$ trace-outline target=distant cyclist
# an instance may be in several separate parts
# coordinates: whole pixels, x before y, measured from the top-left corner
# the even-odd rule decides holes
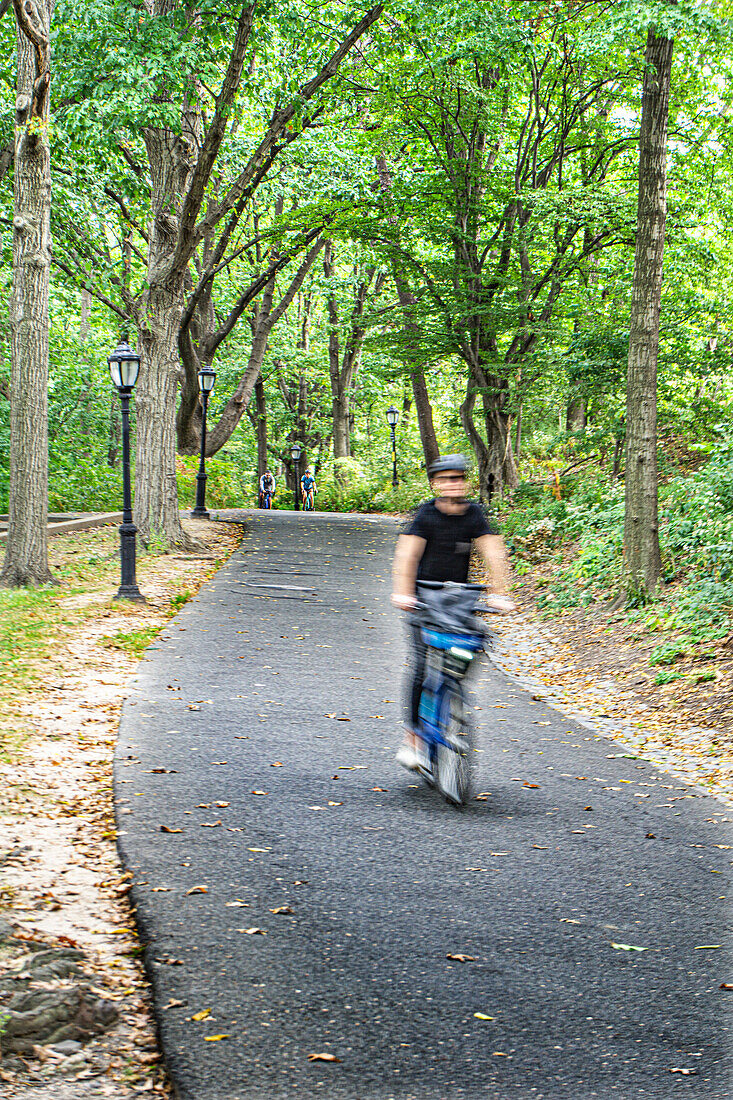
[[[413,612],[417,603],[416,580],[467,583],[473,542],[488,566],[495,593],[486,600],[497,610],[507,612],[515,608],[514,602],[506,595],[507,573],[504,545],[495,522],[487,518],[479,504],[468,500],[467,462],[463,455],[450,455],[437,460],[429,466],[428,474],[435,499],[421,505],[398,539],[393,570],[393,604],[403,610]],[[425,672],[426,649],[417,620],[412,616],[409,623],[412,656],[406,694],[405,740],[397,754],[397,761],[408,769],[415,769],[419,763],[415,740],[419,722],[419,706]]]
[[[275,491],[276,485],[276,479],[269,469],[259,478],[259,508],[270,508]]]
[[[301,493],[304,510],[314,510],[314,496],[317,491],[317,488],[312,468],[308,468],[301,479]]]

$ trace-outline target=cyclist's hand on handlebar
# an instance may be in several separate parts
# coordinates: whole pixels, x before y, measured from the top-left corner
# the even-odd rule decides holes
[[[517,605],[510,597],[496,594],[489,594],[486,599],[486,603],[489,608],[503,614],[507,614],[517,610]]]
[[[413,611],[417,604],[417,598],[413,595],[403,595],[394,593],[391,598],[393,605],[404,611]]]

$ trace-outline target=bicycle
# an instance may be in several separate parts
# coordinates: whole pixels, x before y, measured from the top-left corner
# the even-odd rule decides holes
[[[260,507],[267,510],[272,509],[273,492],[266,489],[261,495],[261,502]]]
[[[302,493],[302,503],[304,511],[314,511],[314,496],[312,491],[307,493],[306,492]]]
[[[470,799],[472,791],[472,757],[474,746],[474,734],[468,715],[462,683],[478,654],[485,649],[485,632],[439,629],[441,613],[432,601],[420,600],[417,608],[423,640],[427,647],[425,675],[419,707],[419,727],[417,735],[418,772],[427,784],[435,787],[449,803],[460,807]],[[458,617],[450,616],[452,623],[471,622],[478,591],[484,591],[484,585],[462,585],[420,581],[417,588],[429,591],[448,591],[464,602],[464,608]]]

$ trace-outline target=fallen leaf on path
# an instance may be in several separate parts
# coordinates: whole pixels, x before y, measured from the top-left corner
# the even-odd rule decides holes
[[[327,802],[329,806],[339,806],[343,805],[343,802],[337,801],[331,801],[331,800]]]
[[[611,941],[610,946],[614,949],[626,951],[642,952],[648,950],[647,948],[633,945],[618,943]]]
[[[165,1010],[175,1007],[182,1006],[185,1002],[182,1000],[173,998],[162,1008]]]
[[[193,887],[186,891],[186,896],[196,894],[203,894],[208,893],[208,886],[204,885],[198,885]]]
[[[494,1017],[480,1012],[477,1012],[473,1014],[475,1018],[482,1020],[490,1021],[495,1019]]]
[[[217,801],[212,804],[217,808],[226,808],[231,804],[227,801]]]
[[[170,892],[172,888],[160,887],[152,887],[150,892]]]
[[[264,796],[268,794],[268,792],[267,791],[255,789],[251,791],[251,794],[259,796]]]
[[[228,762],[225,760],[220,760],[218,761],[212,761],[212,766],[222,766],[227,765]]]
[[[523,787],[525,788],[540,789],[539,785],[534,783],[523,782]]]
[[[350,717],[342,716],[337,718],[338,721],[346,722],[350,722],[351,721]]]
[[[258,853],[266,852],[271,850],[270,848],[254,847],[249,847],[247,850]]]
[[[209,1042],[216,1042],[224,1040],[229,1038],[229,1035],[225,1033],[221,1034],[204,1037],[204,1041]]]
[[[145,770],[144,774],[178,774],[175,769],[170,769],[162,767],[157,767],[146,771]]]
[[[446,956],[447,959],[455,960],[464,963],[468,961],[476,961],[476,957],[470,956],[463,954],[454,954],[448,953]]]
[[[387,789],[379,787],[374,787],[370,790],[382,793],[389,793]]]
[[[283,905],[269,910],[272,914],[291,914],[295,911],[291,907],[287,905]]]
[[[284,766],[282,762],[277,761],[270,764],[271,767],[280,767]]]
[[[182,833],[183,829],[179,828],[169,827],[165,825],[161,825],[159,830],[163,833],[173,834],[174,833]]]
[[[342,1060],[332,1054],[325,1052],[327,1053],[312,1053],[308,1055],[308,1060],[312,1062],[319,1061],[335,1063],[341,1062]]]
[[[200,825],[202,827],[214,828],[215,827],[222,826],[222,820],[218,820],[214,822],[201,822]]]
[[[695,950],[707,950],[718,949],[723,945],[699,945],[695,947]]]
[[[548,850],[548,846],[542,846],[534,844],[535,845],[532,845],[533,848],[539,850]]]
[[[191,1016],[191,1020],[196,1021],[201,1021],[207,1018],[211,1015],[212,1010],[209,1008],[205,1008],[196,1013]]]
[[[669,1073],[678,1073],[682,1075],[696,1075],[697,1071],[693,1069],[687,1068],[670,1068]]]
[[[569,918],[559,918],[560,922],[567,923],[580,926],[581,922],[577,920]]]
[[[251,907],[250,903],[246,903],[239,899],[234,900],[226,902],[224,907]]]
[[[733,983],[722,983],[719,988],[723,990],[729,990],[727,991],[733,990]]]
[[[246,929],[237,929],[237,931],[243,934],[252,935],[258,934],[263,935],[267,935],[266,931],[258,927],[254,927]]]
[[[474,800],[479,801],[486,801],[491,794],[491,792],[481,792],[476,795]]]

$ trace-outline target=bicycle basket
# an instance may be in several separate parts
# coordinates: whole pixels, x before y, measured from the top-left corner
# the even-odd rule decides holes
[[[476,617],[475,612],[479,593],[474,589],[458,584],[447,583],[439,588],[423,586],[417,581],[417,590],[420,603],[418,620],[422,629],[458,635],[474,635],[482,638],[487,633],[484,624]]]

